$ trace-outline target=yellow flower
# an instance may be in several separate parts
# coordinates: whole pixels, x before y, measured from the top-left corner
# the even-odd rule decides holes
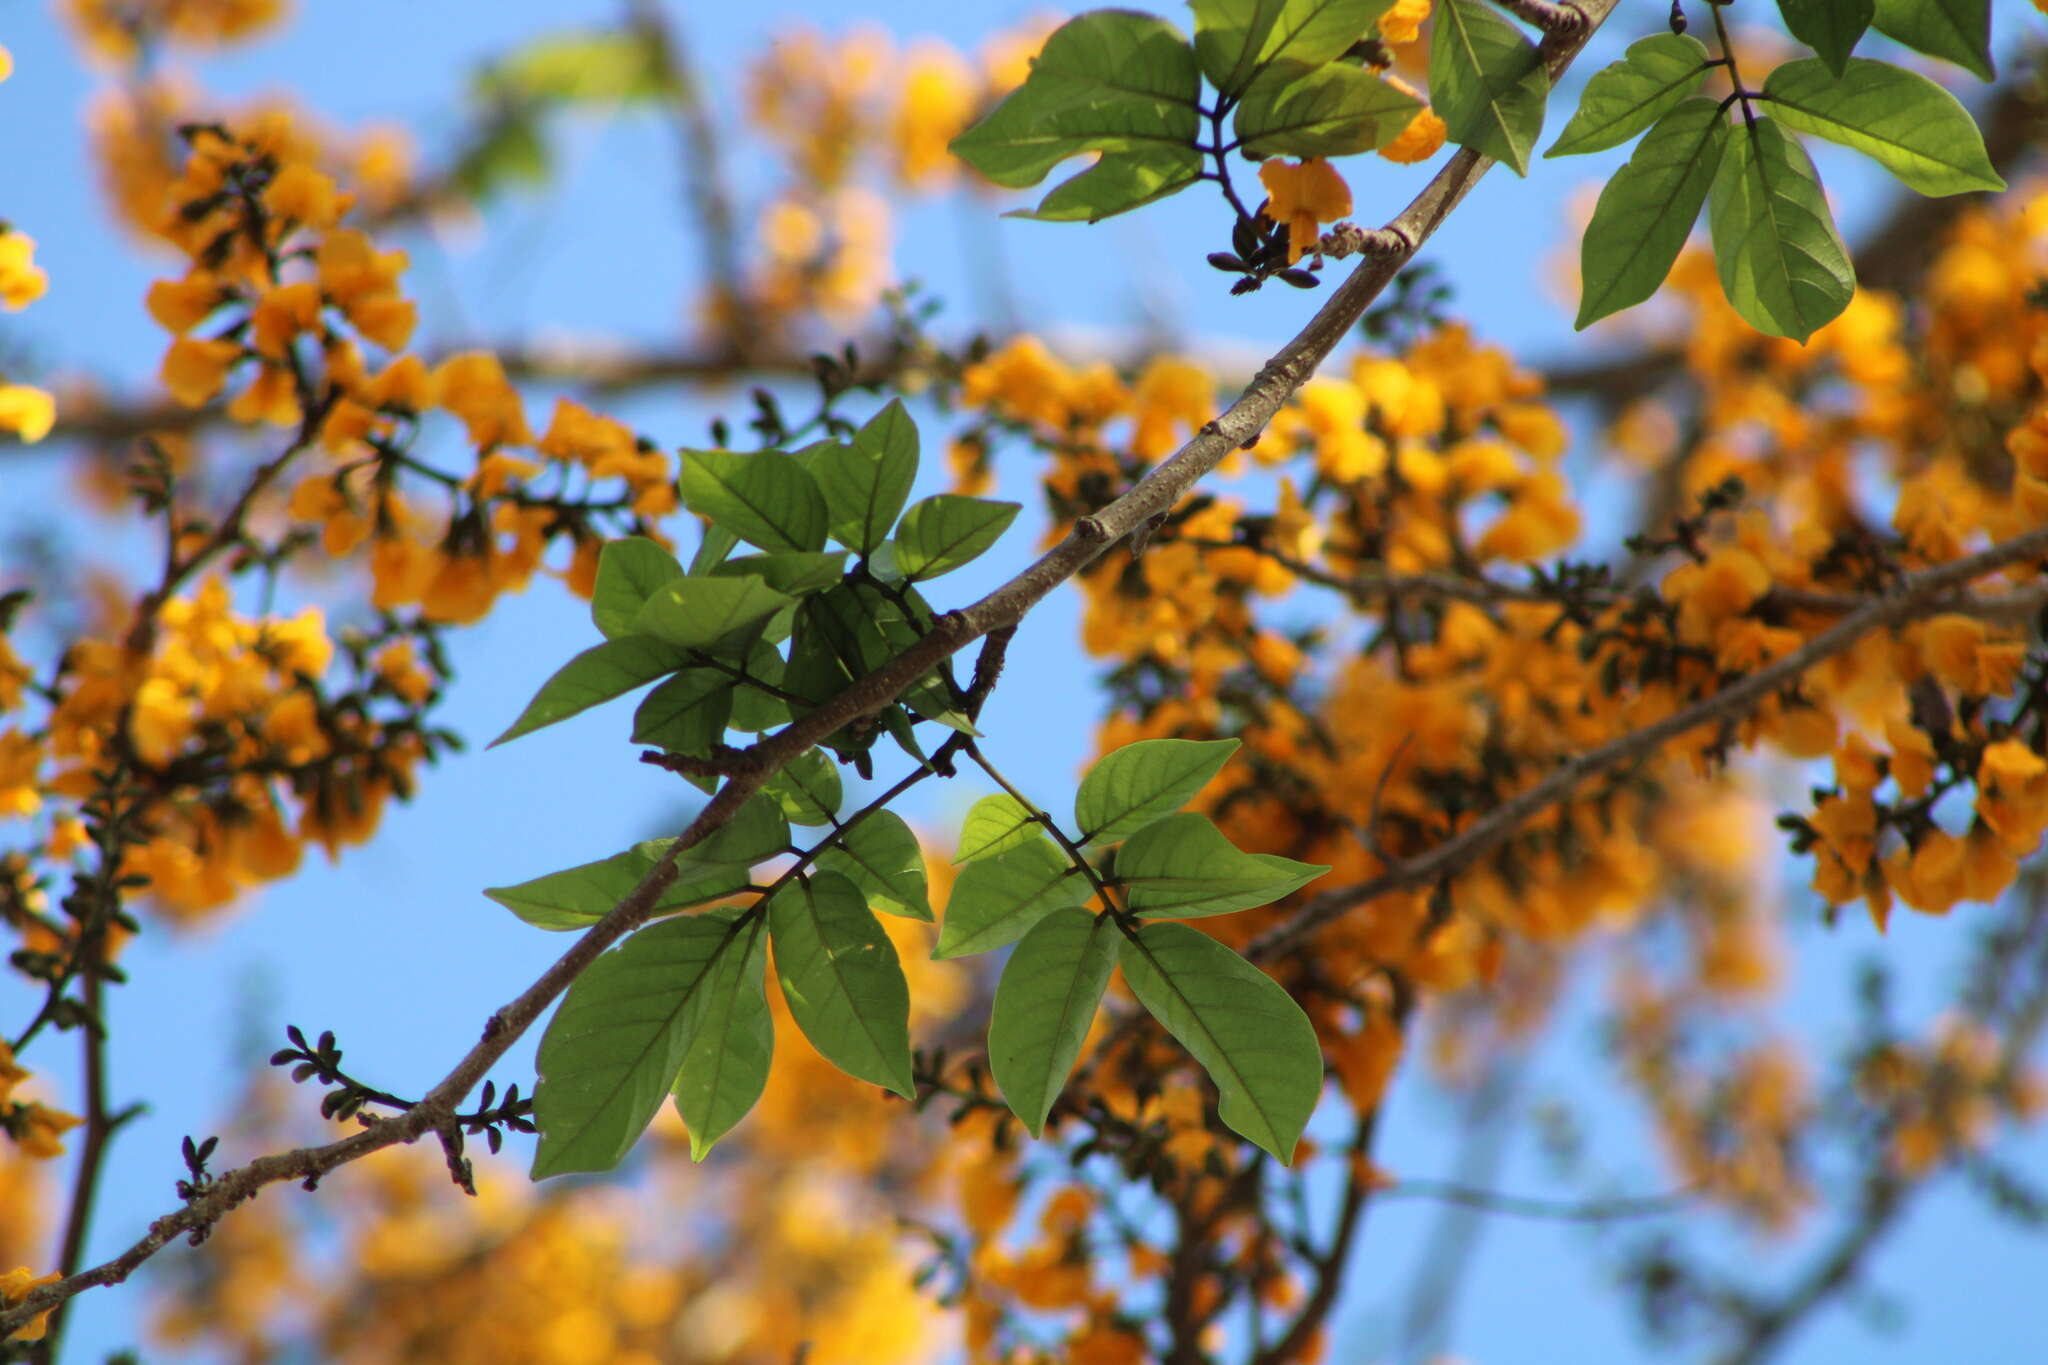
[[[1447,124],[1429,107],[1425,106],[1418,111],[1400,133],[1376,150],[1384,159],[1400,164],[1412,164],[1426,160],[1440,151],[1447,139]]]
[[[63,1277],[55,1272],[37,1278],[24,1266],[0,1274],[0,1301],[8,1305],[19,1304],[32,1291],[40,1286],[56,1282]],[[45,1311],[14,1332],[9,1339],[23,1341],[41,1340],[45,1335],[49,1313]]]
[[[0,82],[4,82],[12,73],[13,67],[13,60],[11,54],[4,45],[0,45]]]
[[[0,430],[12,430],[26,443],[34,443],[44,438],[54,426],[56,411],[53,397],[47,392],[30,386],[5,384],[0,386]]]
[[[1296,164],[1273,159],[1261,164],[1259,176],[1270,197],[1264,213],[1272,221],[1286,225],[1289,232],[1289,264],[1297,262],[1311,244],[1319,240],[1319,223],[1337,221],[1352,213],[1352,198],[1347,183],[1325,159],[1313,158]]]
[[[348,196],[340,194],[327,176],[303,164],[293,164],[280,169],[264,192],[264,204],[273,215],[315,228],[330,228],[348,207]]]
[[[32,1074],[18,1065],[11,1047],[5,1039],[0,1039],[0,1104],[8,1103],[14,1087]]]
[[[198,339],[181,337],[174,341],[166,353],[160,373],[163,383],[177,401],[187,407],[201,407],[217,395],[224,384],[228,371],[242,356],[241,348],[234,341]]]
[[[18,311],[43,295],[47,286],[47,276],[32,260],[35,244],[33,239],[17,231],[0,229],[0,304],[12,311]]]
[[[43,804],[36,778],[42,756],[41,745],[18,728],[0,732],[0,820],[16,817],[25,818],[35,814]]]
[[[53,1159],[64,1154],[63,1136],[68,1130],[82,1125],[83,1119],[32,1101],[18,1109],[15,1117],[17,1145],[25,1155],[40,1159]]]
[[[1388,44],[1405,44],[1415,41],[1419,35],[1421,25],[1428,17],[1432,7],[1431,0],[1395,0],[1394,4],[1378,19],[1377,24],[1381,39]]]
[[[220,281],[209,273],[195,271],[181,280],[160,280],[152,283],[146,295],[146,305],[152,317],[168,330],[181,335],[205,320],[223,300],[223,290]]]

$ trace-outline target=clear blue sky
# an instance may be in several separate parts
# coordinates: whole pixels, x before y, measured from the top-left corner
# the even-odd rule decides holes
[[[156,1108],[120,1136],[106,1182],[93,1259],[114,1251],[169,1205],[179,1136],[213,1131],[238,1084],[287,1023],[338,1030],[356,1074],[415,1093],[438,1077],[488,1013],[527,982],[564,944],[512,923],[477,890],[606,853],[675,825],[675,784],[633,762],[616,706],[488,753],[476,749],[427,775],[419,799],[338,867],[315,865],[218,929],[182,939],[152,929],[130,952],[134,983],[113,997],[115,1098],[149,1095]],[[674,338],[697,258],[681,224],[670,130],[648,118],[584,119],[561,129],[562,171],[549,187],[494,209],[478,239],[413,252],[429,344],[564,332],[656,341]],[[85,167],[81,118],[95,85],[44,5],[0,6],[0,40],[15,53],[16,75],[0,87],[1,214],[38,238],[53,287],[33,311],[7,321],[7,354],[132,385],[147,380],[163,340],[139,301],[163,262],[140,259],[109,230]],[[1188,335],[1263,346],[1291,332],[1315,301],[1280,288],[1232,301],[1203,264],[1215,212],[1194,197],[1093,229],[1001,221],[981,206],[933,205],[902,223],[898,256],[953,304],[941,325],[965,331],[975,297],[959,247],[963,230],[997,234],[1037,319],[1127,327],[1148,307]],[[196,67],[208,90],[231,96],[284,88],[338,124],[395,119],[431,151],[460,123],[452,98],[460,73],[529,35],[616,15],[599,0],[510,0],[496,5],[310,0],[280,36]],[[1951,1190],[1930,1200],[1876,1267],[1909,1308],[1901,1336],[1873,1338],[1842,1311],[1825,1314],[1790,1357],[1804,1362],[2006,1359],[2037,1324],[2041,1250]],[[1452,1345],[1477,1361],[1646,1356],[1577,1232],[1501,1220],[1489,1229]],[[1541,277],[1541,255],[1563,245],[1567,199],[1597,168],[1547,162],[1524,184],[1496,170],[1429,249],[1458,276],[1461,310],[1483,334],[1534,356],[1562,356],[1581,344]],[[985,724],[1006,767],[1037,791],[1059,792],[1084,760],[1097,708],[1075,640],[1073,599],[1061,595],[1028,621]],[[589,629],[581,605],[543,584],[455,640],[460,680],[442,717],[475,740],[495,732]],[[743,65],[775,30],[802,16],[834,29],[859,12],[905,36],[933,32],[970,45],[1033,8],[1022,3],[671,3],[722,98],[736,99]],[[1788,1009],[1838,1039],[1845,963],[1874,948],[1908,969],[1906,1003],[1937,1001],[1962,925],[1904,916],[1880,945],[1853,915],[1834,936],[1806,932]],[[1527,1094],[1571,1097],[1622,1188],[1654,1191],[1668,1181],[1632,1112],[1598,1096],[1603,1074],[1584,1065],[1596,1022],[1584,1015],[1559,1028]],[[1335,1362],[1374,1359],[1432,1210],[1395,1201],[1373,1211],[1333,1340]],[[1382,1163],[1406,1176],[1447,1174],[1442,1100],[1406,1086],[1392,1110]],[[0,537],[62,505],[61,451],[0,458]],[[136,1341],[138,1289],[92,1293],[74,1315],[74,1360]],[[975,569],[943,585],[959,601],[1025,562],[1037,530],[1025,525]],[[677,444],[698,439],[713,406],[660,402],[633,411],[636,424]],[[1413,175],[1372,164],[1353,178],[1363,220],[1396,207]],[[1880,200],[1856,162],[1829,156],[1822,165],[1851,225]],[[1521,1140],[1498,1177],[1503,1189],[1544,1193],[1546,1171]],[[979,792],[927,790],[908,814],[938,823]],[[0,1018],[15,1018],[26,997],[12,979],[0,984]],[[501,1081],[531,1076],[530,1042],[499,1068]],[[62,520],[59,533],[86,547],[103,528]],[[1641,37],[1666,6],[1625,5]],[[760,166],[739,156],[743,195],[765,187]],[[1729,1254],[1765,1258],[1774,1250],[1730,1239]],[[1027,481],[1011,477],[1005,491],[1030,501]],[[2036,1140],[2025,1155],[2048,1166],[2048,1145]]]

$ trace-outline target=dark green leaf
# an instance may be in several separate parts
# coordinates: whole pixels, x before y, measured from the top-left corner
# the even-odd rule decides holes
[[[1843,70],[1851,52],[1872,22],[1875,11],[1873,0],[1777,0],[1787,29],[1795,38],[1812,48],[1837,74]]]
[[[1710,194],[1709,218],[1718,269],[1725,294],[1740,315],[1760,331],[1804,342],[1812,332],[1840,314],[1854,294],[1855,278],[1849,256],[1836,228],[1811,163],[1802,148],[1772,120],[1760,118],[1733,131]]]
[[[1041,207],[1072,212],[1084,198],[1093,217],[1136,205],[1110,203],[1108,192],[1121,177],[1100,167],[1135,155],[1149,170],[1121,176],[1134,192],[1153,197],[1169,165],[1199,171],[1199,77],[1193,51],[1176,28],[1157,17],[1120,10],[1098,10],[1078,16],[1053,32],[1034,61],[1028,79],[990,113],[951,143],[952,151],[995,183],[1012,189],[1035,185],[1059,162],[1090,150],[1104,155],[1097,167],[1083,173],[1090,186]]]
[[[1659,288],[1693,228],[1725,152],[1729,136],[1727,118],[1712,99],[1698,98],[1684,102],[1664,116],[1639,143],[1628,161],[1604,186],[1581,244],[1582,299],[1576,323],[1579,328],[1650,298]]]
[[[704,755],[723,738],[732,705],[734,686],[727,676],[709,668],[694,668],[678,673],[650,692],[641,702],[635,714],[632,743],[652,745],[674,753]]]
[[[1283,988],[1229,948],[1190,927],[1178,924],[1151,924],[1120,944],[1120,959],[1128,984],[1141,1003],[1201,1064],[1219,1089],[1219,1116],[1231,1128],[1287,1164],[1319,1098],[1324,1076],[1320,1050],[1311,1021]]]
[[[1075,819],[1082,843],[1109,843],[1125,838],[1184,805],[1220,771],[1239,746],[1239,740],[1201,741],[1162,739],[1129,743],[1098,760],[1082,780],[1075,797]]]
[[[688,851],[687,856],[692,862],[730,864],[749,868],[788,850],[791,837],[788,823],[776,801],[768,795],[758,793],[746,801],[730,820]],[[659,851],[671,841],[662,840],[643,845]]]
[[[768,903],[777,974],[793,1017],[816,1049],[842,1071],[912,1098],[913,1084],[908,1041],[908,989],[895,948],[868,909],[857,886],[842,874],[826,871],[785,886]]]
[[[492,742],[492,747],[555,723],[689,665],[688,653],[665,641],[645,635],[628,635],[597,645],[576,655],[544,683],[516,721]]]
[[[1545,156],[1590,153],[1619,145],[1650,126],[1700,88],[1712,64],[1706,46],[1689,36],[1666,33],[1645,38],[1631,45],[1622,60],[1607,66],[1588,81],[1576,113]]]
[[[837,765],[819,748],[811,748],[787,764],[764,784],[763,792],[776,801],[784,814],[792,823],[805,826],[830,825],[842,802],[842,784]]]
[[[1236,848],[1204,814],[1183,811],[1153,822],[1126,840],[1116,855],[1116,877],[1125,886],[1129,908],[1140,917],[1182,919],[1212,916],[1267,905],[1323,876],[1330,867],[1303,863],[1275,855],[1246,853]]]
[[[806,461],[828,506],[830,535],[852,550],[865,556],[886,540],[909,495],[919,463],[918,431],[898,398],[894,399],[864,425],[849,444],[827,444],[814,449]]]
[[[1990,0],[1876,0],[1873,24],[1882,33],[1923,54],[1958,64],[1984,80],[1992,80],[1996,73],[1990,49]]]
[[[823,550],[828,519],[825,501],[814,479],[799,461],[777,450],[746,454],[716,450],[684,450],[678,484],[685,506],[767,552]]]
[[[1058,185],[1034,208],[1008,211],[1006,217],[1052,222],[1094,222],[1153,203],[1198,181],[1201,167],[1200,158],[1170,148],[1141,148],[1102,160]]]
[[[747,1114],[764,1090],[772,1060],[774,1031],[763,989],[767,936],[761,917],[754,915],[736,932],[735,941],[719,954],[694,993],[686,1023],[687,1047],[671,1089],[675,1106],[689,1132],[693,1160],[701,1161],[715,1143]]]
[[[747,575],[736,577],[709,576],[680,578],[651,593],[635,621],[639,633],[684,648],[705,649],[750,631],[755,632],[776,613],[795,600],[773,589],[759,576]]]
[[[1195,49],[1203,74],[1226,95],[1235,96],[1245,91],[1268,65],[1283,61],[1312,66],[1332,62],[1361,40],[1375,36],[1377,23],[1395,0],[1192,0],[1195,29]]]
[[[507,908],[526,923],[552,932],[581,929],[595,923],[627,897],[651,870],[670,840],[646,842],[608,858],[576,866],[511,886],[486,889],[483,894]],[[748,884],[748,869],[744,865],[700,862],[685,855],[677,879],[655,903],[655,914],[735,894]]]
[[[608,640],[634,633],[635,618],[649,595],[661,586],[684,577],[682,567],[671,554],[652,540],[638,536],[609,541],[601,548],[591,605],[593,622]]]
[[[535,1117],[541,1132],[532,1172],[535,1179],[576,1171],[605,1171],[615,1166],[646,1127],[681,1067],[688,1043],[687,1023],[696,992],[712,963],[730,945],[737,911],[714,911],[650,924],[589,965],[571,985],[538,1048]]]
[[[1073,1068],[1117,960],[1120,935],[1113,921],[1076,908],[1058,908],[1047,915],[1025,935],[1006,964],[995,994],[988,1036],[989,1066],[1007,1102],[1034,1137],[1041,1135],[1045,1119]]]
[[[929,623],[928,611],[917,611],[925,620],[914,620],[905,609],[919,610],[921,601],[910,588],[897,589],[895,597],[870,583],[842,584],[810,599],[805,608],[805,621],[829,647],[842,666],[839,675],[805,676],[805,682],[825,689],[801,693],[821,701],[840,690],[851,680],[882,666],[921,639]],[[977,733],[965,716],[954,709],[952,694],[935,669],[904,689],[900,697],[916,714],[970,734]]]
[[[929,902],[925,861],[919,841],[902,818],[889,810],[874,811],[845,830],[833,846],[818,857],[817,867],[846,875],[864,893],[869,907],[875,911],[928,922],[934,918]]]
[[[1088,882],[1048,840],[1042,837],[1004,852],[966,865],[956,879],[948,901],[934,957],[944,959],[986,952],[1017,940],[1052,909],[1083,904],[1093,892]]]
[[[1923,76],[1886,63],[1851,58],[1839,79],[1822,60],[1808,59],[1779,65],[1767,78],[1764,89],[1772,116],[1784,126],[1847,146],[1871,156],[1911,188],[1928,197],[2005,189],[2005,183],[1991,164],[1975,120],[1956,98]]]
[[[791,718],[788,706],[783,700],[760,687],[738,684],[730,722],[732,728],[750,732],[762,732],[787,723]],[[756,642],[750,649],[745,666],[747,674],[767,687],[780,688],[785,673],[785,660],[773,647],[763,642]]]
[[[983,797],[971,808],[964,822],[956,853],[955,863],[964,863],[1001,853],[1041,836],[1041,826],[1030,811],[1013,797],[1001,793]]]
[[[1021,509],[1019,504],[942,493],[917,502],[904,514],[896,539],[896,564],[906,578],[912,581],[940,576],[969,562],[993,545]]]
[[[1408,125],[1421,103],[1366,69],[1338,62],[1309,68],[1293,63],[1276,63],[1268,67],[1246,92],[1235,118],[1235,132],[1248,152],[1261,156],[1332,157],[1371,151],[1391,140]]]
[[[1540,135],[1549,88],[1548,77],[1536,48],[1487,0],[1439,0],[1430,48],[1429,88],[1435,111],[1445,122],[1449,139],[1504,163],[1520,175],[1526,175],[1531,151]]]

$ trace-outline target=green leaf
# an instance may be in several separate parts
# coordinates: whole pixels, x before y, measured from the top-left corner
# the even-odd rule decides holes
[[[541,102],[626,102],[658,98],[673,94],[679,86],[660,49],[640,30],[621,29],[553,34],[528,42],[486,68],[477,78],[479,93],[490,99]]]
[[[1042,837],[999,854],[967,864],[954,880],[933,958],[952,958],[985,952],[1015,941],[1052,910],[1085,903],[1093,889],[1048,839]]]
[[[750,732],[762,732],[787,723],[792,718],[787,703],[761,687],[738,683],[729,725],[733,728]],[[781,654],[765,642],[758,641],[750,648],[744,668],[747,674],[766,686],[780,689],[785,674],[785,662]]]
[[[727,864],[749,868],[789,850],[791,839],[789,825],[777,802],[768,795],[758,793],[746,801],[730,820],[687,851],[686,856],[691,862]],[[641,845],[658,853],[673,840],[657,840]]]
[[[674,753],[704,755],[723,738],[732,707],[734,684],[723,674],[709,668],[693,668],[677,673],[648,694],[635,712],[632,743],[652,745]]]
[[[1322,1058],[1312,1023],[1283,988],[1229,948],[1185,924],[1152,924],[1120,943],[1120,961],[1130,987],[1144,1007],[1195,1057],[1217,1086],[1222,1121],[1285,1164],[1290,1162],[1298,1140],[1319,1099],[1323,1081]]]
[[[1289,62],[1270,65],[1246,92],[1235,118],[1235,131],[1247,152],[1260,156],[1328,157],[1371,151],[1396,137],[1408,124],[1422,103],[1366,69],[1338,62],[1309,68]]]
[[[1041,836],[1041,825],[1025,806],[1007,793],[999,793],[981,798],[970,810],[963,824],[954,862],[961,864],[1007,851]]]
[[[689,574],[694,575],[709,574],[727,559],[731,552],[739,543],[739,538],[730,531],[718,525],[707,522],[703,524],[702,537],[689,567]]]
[[[858,887],[843,875],[827,871],[787,885],[770,900],[768,910],[778,978],[794,1019],[818,1052],[847,1074],[913,1098],[913,1083],[908,1041],[908,989],[895,948],[865,904]]]
[[[1008,211],[1005,217],[1052,222],[1098,222],[1114,214],[1130,211],[1178,192],[1199,179],[1201,161],[1170,148],[1142,148],[1114,157],[1106,157],[1055,187],[1035,208]]]
[[[1666,33],[1645,38],[1629,46],[1623,59],[1608,66],[1590,78],[1573,118],[1545,155],[1549,157],[1589,153],[1620,145],[1650,126],[1699,89],[1712,65],[1706,46],[1688,36]]]
[[[845,829],[834,845],[817,859],[817,867],[841,873],[861,889],[871,910],[926,922],[932,921],[923,851],[910,827],[894,811],[875,811]]]
[[[507,908],[526,923],[551,932],[581,929],[595,923],[619,904],[652,869],[670,840],[647,842],[610,857],[566,869],[511,886],[486,889],[483,894]],[[654,904],[655,914],[733,895],[748,885],[748,869],[745,865],[701,862],[685,854],[677,879]]]
[[[1875,11],[1873,0],[1778,0],[1779,8],[1787,29],[1797,40],[1812,48],[1838,74],[1842,72],[1851,52],[1872,22]]]
[[[1319,878],[1330,870],[1328,866],[1302,863],[1276,855],[1247,853],[1236,848],[1207,817],[1196,812],[1183,812],[1160,819],[1130,837],[1118,851],[1115,863],[1117,879],[1125,885],[1128,907],[1140,917],[1182,919],[1212,916],[1267,905]]]
[[[541,1132],[532,1171],[534,1180],[569,1172],[610,1170],[619,1162],[650,1121],[681,1067],[688,1043],[687,1022],[698,989],[712,963],[728,948],[739,911],[715,911],[655,923],[630,936],[622,946],[597,958],[573,981],[538,1048],[535,1118]]]
[[[1072,214],[1084,199],[1089,216],[1099,217],[1136,206],[1140,199],[1118,204],[1109,191],[1122,181],[1128,193],[1157,198],[1161,176],[1187,184],[1200,169],[1198,100],[1200,83],[1193,50],[1174,26],[1156,17],[1122,10],[1099,10],[1080,15],[1053,32],[1033,62],[1028,78],[990,113],[950,143],[953,152],[999,186],[1021,189],[1038,183],[1058,163],[1083,152],[1101,152],[1103,161],[1082,174],[1088,185],[1042,203],[1041,211]],[[1145,169],[1104,172],[1101,166],[1135,157]]]
[[[2005,183],[1991,164],[1974,118],[1954,96],[1923,76],[1886,63],[1864,59],[1851,59],[1838,79],[1821,59],[1808,59],[1779,65],[1763,86],[1772,116],[1784,126],[1844,145],[1871,156],[1909,187],[1928,197],[2005,189]]]
[[[1268,65],[1282,61],[1314,66],[1334,61],[1362,39],[1374,37],[1378,21],[1395,0],[1192,0],[1195,29],[1195,49],[1202,71],[1223,94],[1236,97],[1247,89]]]
[[[629,635],[583,650],[548,679],[511,726],[490,743],[494,747],[567,718],[689,665],[688,653],[667,642],[645,635]]]
[[[1714,100],[1696,97],[1669,111],[1642,139],[1627,162],[1603,188],[1581,244],[1582,299],[1575,326],[1582,329],[1601,318],[1644,301],[1658,290],[1687,240],[1725,153],[1729,136],[1728,121]]]
[[[1237,739],[1210,741],[1159,739],[1129,743],[1098,760],[1084,777],[1076,793],[1074,812],[1081,843],[1109,843],[1125,838],[1184,805],[1216,775],[1240,745]]]
[[[480,202],[513,185],[545,183],[551,172],[551,158],[536,117],[530,110],[512,110],[490,123],[481,136],[462,151],[448,178],[465,198]]]
[[[906,579],[913,581],[939,576],[968,563],[993,545],[1021,509],[1019,504],[942,493],[917,502],[904,515],[896,537],[896,564]]]
[[[802,677],[808,688],[801,693],[821,702],[851,681],[879,667],[923,638],[931,616],[912,589],[900,588],[895,597],[871,583],[844,583],[808,600],[803,618],[843,666],[838,673],[809,667]],[[964,715],[954,709],[953,695],[935,669],[905,688],[899,698],[920,717],[935,720],[968,734],[978,733]],[[906,604],[924,619],[915,621],[906,612]]]
[[[1046,1117],[1073,1069],[1116,962],[1121,935],[1111,918],[1094,916],[1079,908],[1062,908],[1052,911],[1025,935],[1005,966],[995,994],[988,1036],[988,1058],[992,1073],[1010,1107],[1035,1138],[1041,1135]]]
[[[1548,77],[1537,49],[1486,0],[1440,0],[1430,50],[1429,89],[1435,111],[1445,122],[1449,139],[1502,162],[1521,175],[1527,175],[1529,155],[1541,131],[1549,86]]]
[[[886,540],[909,495],[919,463],[919,433],[899,398],[893,399],[858,431],[850,444],[828,444],[815,448],[806,462],[826,501],[832,538],[865,556]]]
[[[757,576],[776,591],[795,597],[822,590],[840,581],[844,573],[846,551],[792,552],[753,554],[728,560],[712,570],[714,575],[726,577]]]
[[[718,955],[695,991],[686,1022],[687,1048],[671,1089],[676,1109],[689,1131],[693,1159],[700,1162],[718,1140],[744,1117],[764,1090],[772,1062],[774,1032],[763,989],[767,937],[761,917],[753,916],[738,930],[734,942]]]
[[[1725,294],[1740,315],[1760,331],[1804,342],[1813,331],[1839,315],[1854,295],[1855,277],[1849,256],[1836,228],[1811,163],[1802,148],[1772,120],[1761,118],[1734,130],[1709,196],[1709,220],[1718,269]]]
[[[822,551],[828,520],[826,504],[815,480],[800,462],[777,450],[746,454],[717,450],[684,450],[678,484],[681,496],[688,508],[766,551]]]
[[[1923,54],[1958,64],[1985,81],[1994,79],[1996,72],[1990,49],[1990,0],[1876,0],[1873,24],[1882,33]]]
[[[760,576],[744,575],[737,577],[706,576],[680,578],[659,588],[648,597],[635,620],[638,631],[674,646],[703,649],[756,629],[795,600],[771,588]]]
[[[775,801],[790,822],[805,826],[823,826],[831,823],[842,802],[842,784],[837,765],[822,750],[813,747],[787,764],[764,784],[763,792]]]
[[[634,536],[608,542],[601,548],[591,605],[592,621],[608,640],[633,633],[636,616],[650,594],[662,586],[683,577],[683,568],[669,552],[650,539]]]

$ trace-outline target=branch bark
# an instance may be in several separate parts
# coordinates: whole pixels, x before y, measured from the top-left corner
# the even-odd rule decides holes
[[[648,918],[657,899],[678,877],[680,855],[723,825],[780,768],[841,727],[880,709],[925,672],[981,637],[1014,626],[1044,597],[1153,517],[1166,512],[1232,451],[1252,441],[1358,321],[1386,286],[1493,163],[1489,159],[1461,148],[1385,230],[1399,235],[1402,249],[1367,255],[1296,336],[1272,357],[1235,401],[1177,452],[1095,515],[1080,519],[1063,540],[1008,582],[967,608],[943,614],[925,638],[812,712],[745,750],[752,762],[729,779],[636,887],[526,989],[487,1020],[481,1038],[415,1108],[331,1144],[261,1157],[221,1176],[183,1207],[155,1220],[143,1237],[111,1260],[33,1291],[0,1315],[0,1341],[41,1312],[94,1287],[119,1283],[179,1235],[203,1235],[218,1219],[271,1184],[294,1179],[313,1187],[327,1172],[387,1147],[434,1134],[449,1122],[462,1098],[589,964]],[[1585,27],[1545,38],[1540,50],[1553,78],[1569,65],[1619,0],[1584,0]]]

